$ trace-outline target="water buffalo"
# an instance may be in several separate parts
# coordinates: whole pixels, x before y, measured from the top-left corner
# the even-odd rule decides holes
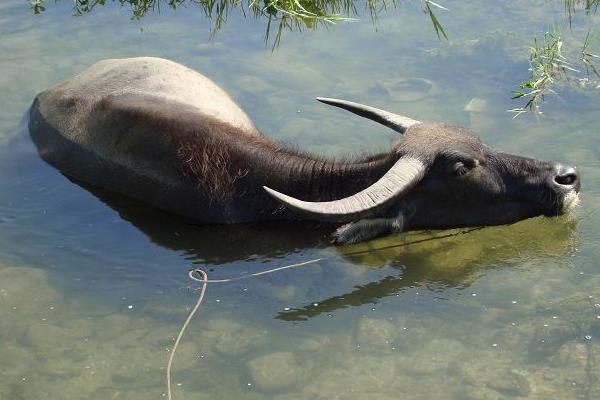
[[[491,149],[463,128],[437,123],[425,123],[375,108],[343,100],[319,98],[321,102],[342,108],[385,125],[402,135],[387,152],[355,159],[338,160],[294,150],[271,141],[258,130],[247,116],[224,91],[203,75],[171,61],[146,57],[100,61],[72,78],[39,94],[31,107],[29,129],[42,158],[70,178],[141,200],[156,207],[205,223],[235,223],[252,221],[304,219],[345,223],[332,234],[337,243],[353,243],[388,233],[414,229],[506,224],[538,215],[557,216],[578,203],[579,173],[572,167],[504,153]]]

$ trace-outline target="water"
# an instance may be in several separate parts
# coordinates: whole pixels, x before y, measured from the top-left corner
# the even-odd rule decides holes
[[[264,22],[233,16],[213,41],[208,41],[208,22],[193,8],[150,15],[139,22],[130,20],[127,11],[109,5],[79,19],[70,15],[70,2],[50,4],[44,16],[32,16],[23,0],[4,0],[0,8],[0,296],[0,399],[163,399],[166,361],[179,327],[198,295],[186,272],[193,265],[203,265],[213,278],[230,277],[323,256],[318,264],[261,278],[208,287],[206,303],[184,339],[174,364],[175,399],[570,399],[600,398],[600,283],[599,268],[600,147],[595,136],[599,118],[600,96],[566,87],[561,92],[563,100],[551,99],[541,119],[525,116],[515,120],[503,110],[521,105],[510,100],[510,91],[527,76],[527,44],[552,21],[564,22],[561,2],[451,2],[450,12],[439,14],[451,41],[439,42],[417,4],[405,3],[379,18],[376,30],[366,16],[360,22],[300,33],[285,33],[281,47],[273,53],[263,42]],[[23,118],[35,94],[100,59],[151,54],[173,59],[205,73],[231,93],[261,129],[271,137],[296,143],[302,148],[332,155],[385,148],[393,136],[372,124],[315,102],[314,96],[348,97],[424,119],[454,122],[477,130],[486,142],[507,151],[578,164],[583,178],[582,207],[571,217],[533,219],[509,226],[470,231],[418,232],[393,236],[350,247],[330,247],[326,229],[312,226],[268,226],[196,227],[131,201],[85,190],[40,161],[27,137]],[[463,111],[474,96],[487,102],[482,112]],[[589,20],[576,17],[573,38]]]

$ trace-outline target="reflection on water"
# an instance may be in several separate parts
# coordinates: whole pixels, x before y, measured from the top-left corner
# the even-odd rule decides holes
[[[266,20],[265,37],[267,43],[272,35],[274,49],[280,44],[283,31],[301,31],[305,29],[315,29],[319,27],[330,27],[337,22],[353,22],[358,15],[369,14],[371,21],[375,22],[379,13],[384,12],[388,7],[396,7],[396,3],[385,0],[358,2],[351,0],[300,0],[292,1],[270,0],[244,2],[239,0],[207,0],[203,1],[183,0],[112,0],[121,6],[129,8],[133,19],[142,19],[146,14],[166,8],[174,10],[188,6],[199,8],[202,12],[212,23],[212,36],[224,25],[231,14],[241,14],[245,17],[251,15],[255,18]],[[438,38],[447,37],[443,27],[436,16],[434,10],[448,10],[439,4],[428,0],[418,0],[424,13],[429,16],[434,30]],[[73,0],[73,10],[76,15],[81,15],[90,13],[96,8],[107,3],[103,0]],[[34,14],[42,14],[46,9],[46,0],[28,0]]]
[[[510,107],[506,94],[527,62],[518,40],[546,27],[547,1],[532,14],[529,2],[453,2],[452,43],[439,42],[423,24],[421,10],[408,8],[379,17],[377,33],[367,21],[287,37],[286,44],[273,54],[261,44],[263,27],[241,18],[230,21],[212,43],[205,43],[192,8],[187,12],[146,16],[142,22],[130,22],[128,12],[107,6],[88,18],[71,18],[69,1],[50,5],[41,24],[19,0],[5,0],[0,7],[0,222],[0,399],[160,399],[164,392],[164,368],[175,334],[198,294],[186,274],[191,265],[203,265],[214,278],[231,277],[321,257],[318,264],[263,277],[208,287],[206,302],[178,351],[174,367],[174,399],[521,399],[599,399],[600,371],[595,361],[600,350],[600,233],[600,147],[593,128],[598,125],[598,99],[590,94],[583,102],[570,95],[544,119],[514,119],[502,111]],[[424,119],[455,122],[476,129],[486,142],[507,151],[577,163],[583,178],[582,208],[572,218],[537,218],[509,226],[463,231],[411,232],[353,246],[331,247],[327,238],[333,227],[289,224],[226,226],[195,226],[132,201],[71,182],[39,159],[21,121],[35,93],[103,58],[159,54],[204,72],[233,94],[256,123],[272,138],[296,142],[300,148],[331,154],[371,151],[388,146],[390,138],[378,127],[316,104],[316,95],[348,97]]]
[[[311,304],[279,313],[277,318],[288,321],[303,320],[351,306],[360,306],[377,303],[380,299],[390,296],[398,295],[404,291],[416,287],[426,287],[434,291],[449,288],[468,288],[488,268],[500,265],[511,266],[529,258],[558,257],[568,255],[577,248],[576,221],[566,216],[558,221],[539,218],[522,222],[510,227],[498,227],[476,228],[464,230],[448,230],[440,232],[409,232],[396,237],[383,239],[339,249],[338,254],[350,262],[373,268],[389,267],[397,269],[402,272],[395,276],[386,276],[379,280],[354,287],[353,291],[318,301],[319,307],[315,308]],[[539,231],[545,232],[542,236]]]

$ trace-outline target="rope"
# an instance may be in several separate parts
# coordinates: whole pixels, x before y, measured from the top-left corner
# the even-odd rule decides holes
[[[168,360],[166,372],[167,390],[167,396],[168,400],[172,400],[171,381],[171,372],[173,360],[177,349],[182,338],[188,326],[203,302],[208,283],[225,283],[259,276],[307,265],[315,263],[322,260],[321,258],[311,260],[300,263],[283,266],[247,275],[237,277],[213,280],[209,280],[206,272],[199,268],[191,269],[188,273],[188,277],[193,280],[202,283],[198,300],[183,324],[176,339],[172,350]],[[201,275],[201,279],[197,278],[195,274]]]
[[[201,289],[199,297],[197,302],[185,321],[177,337],[168,361],[167,368],[166,376],[167,380],[167,388],[168,400],[172,400],[171,385],[171,370],[174,357],[177,348],[182,338],[187,327],[193,318],[194,315],[201,305],[203,301],[207,285],[206,281],[208,277],[206,273],[200,269],[194,270],[202,275],[205,281]]]
[[[247,275],[240,276],[231,278],[214,280],[208,280],[207,275],[203,270],[199,269],[193,269],[188,272],[189,278],[195,281],[203,283],[222,283],[231,282],[244,279],[255,277],[272,273],[284,270],[312,264],[322,260],[322,258],[318,258],[300,263],[288,265],[267,270]],[[203,279],[199,279],[194,276],[194,273],[199,273],[203,275]]]

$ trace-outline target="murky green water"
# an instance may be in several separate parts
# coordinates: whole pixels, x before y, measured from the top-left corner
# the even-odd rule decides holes
[[[165,396],[165,367],[176,333],[198,295],[186,272],[192,264],[205,265],[213,278],[234,276],[323,256],[319,264],[264,277],[208,287],[206,303],[180,347],[174,366],[174,399],[595,399],[600,398],[600,146],[598,138],[600,95],[566,89],[546,107],[545,117],[513,119],[505,110],[519,105],[510,101],[510,91],[527,76],[527,44],[552,18],[562,22],[562,3],[541,1],[485,2],[452,2],[443,17],[451,43],[439,42],[417,4],[404,3],[379,19],[376,31],[368,20],[317,31],[285,35],[280,49],[274,52],[263,44],[264,23],[233,16],[213,42],[208,41],[209,26],[193,8],[148,16],[140,22],[131,22],[126,12],[110,6],[82,18],[70,17],[69,1],[50,6],[42,17],[31,16],[24,0],[3,0],[0,6],[0,388],[0,399],[159,399]],[[208,75],[231,93],[266,134],[323,153],[343,153],[384,148],[392,137],[377,126],[316,103],[315,95],[352,98],[424,119],[449,121],[477,129],[486,142],[504,150],[578,164],[583,178],[582,207],[570,218],[528,220],[512,226],[489,228],[462,234],[457,231],[402,234],[350,247],[330,247],[323,228],[287,226],[196,227],[129,201],[86,191],[40,161],[27,137],[22,118],[36,93],[100,59],[150,54],[175,59]],[[465,112],[464,106],[474,97],[488,101],[483,112]]]

